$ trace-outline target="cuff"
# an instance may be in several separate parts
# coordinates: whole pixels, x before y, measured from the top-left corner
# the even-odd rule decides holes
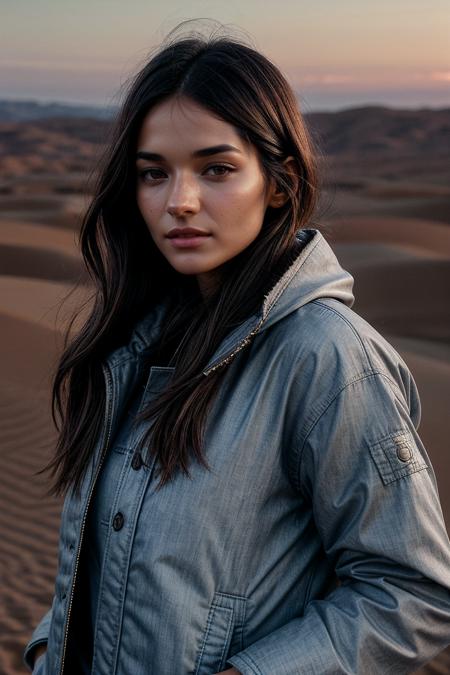
[[[24,664],[28,667],[29,670],[33,672],[36,663],[33,664],[33,653],[35,649],[38,645],[43,645],[47,644],[47,640],[40,639],[36,639],[29,642],[26,647],[24,652],[23,659]],[[45,655],[41,655],[42,657]],[[40,656],[38,660],[41,658]]]

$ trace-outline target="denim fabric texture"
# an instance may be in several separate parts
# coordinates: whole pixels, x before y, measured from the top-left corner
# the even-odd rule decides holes
[[[50,675],[72,672],[69,645],[90,624],[74,625],[73,610],[83,593],[79,571],[96,569],[87,609],[92,626],[93,674],[103,675],[212,675],[233,665],[244,675],[283,675],[400,674],[413,672],[450,643],[450,548],[432,466],[419,435],[420,403],[416,385],[403,359],[382,336],[353,309],[353,277],[342,268],[322,234],[314,228],[298,233],[305,247],[261,303],[261,310],[227,336],[204,370],[205,377],[225,360],[226,372],[208,418],[204,449],[211,471],[192,462],[190,478],[180,474],[156,493],[156,462],[137,468],[132,466],[136,441],[143,428],[131,433],[123,420],[140,385],[146,382],[144,398],[155,396],[170,379],[173,368],[155,367],[145,374],[142,367],[144,352],[158,341],[166,304],[154,306],[134,328],[128,344],[109,354],[103,365],[107,395],[104,432],[98,440],[79,498],[69,489],[61,516],[58,569],[52,607],[36,628],[23,654],[30,668],[30,652],[38,642],[49,641],[41,672]]]
[[[45,659],[45,654],[41,654],[35,661],[33,671],[32,670],[32,675],[42,675],[43,671],[43,663]]]

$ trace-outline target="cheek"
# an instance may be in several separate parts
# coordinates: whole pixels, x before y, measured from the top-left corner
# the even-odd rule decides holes
[[[258,229],[262,224],[265,211],[265,199],[264,184],[254,182],[250,185],[242,186],[240,190],[233,195],[229,195],[228,199],[224,201],[224,206],[222,210],[224,218],[230,222],[230,225],[243,230],[251,230]]]
[[[265,207],[265,183],[262,175],[253,173],[239,186],[239,195],[238,197],[241,207],[253,211],[263,211]]]
[[[157,217],[158,211],[158,202],[153,195],[151,199],[150,199],[149,195],[139,190],[138,190],[136,194],[136,202],[139,210],[141,214],[145,221],[149,224],[149,221],[153,221]]]

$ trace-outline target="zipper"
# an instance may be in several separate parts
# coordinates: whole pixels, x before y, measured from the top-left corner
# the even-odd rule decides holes
[[[251,340],[254,335],[259,331],[265,320],[263,317],[257,325],[242,341],[238,343],[237,347],[227,356],[218,362],[217,364],[210,368],[205,370],[203,374],[208,375],[216,370],[223,365],[227,364],[233,359],[235,355],[245,347]]]
[[[213,372],[223,365],[228,364],[234,357],[241,350],[250,342],[252,338],[260,329],[267,319],[270,311],[284,290],[293,274],[292,270],[298,262],[299,257],[303,251],[302,248],[299,254],[273,287],[268,294],[264,296],[263,311],[263,317],[256,326],[237,346],[231,353],[212,367],[203,371],[204,376],[212,372]],[[283,284],[280,287],[280,283],[284,280]]]
[[[61,663],[58,675],[62,675],[64,667],[64,662],[67,645],[70,617],[73,602],[74,592],[84,532],[86,524],[88,511],[95,485],[109,445],[111,431],[112,409],[112,395],[108,396],[108,387],[111,383],[112,379],[110,371],[106,365],[102,365],[105,378],[105,415],[106,419],[105,424],[105,442],[102,449],[102,453],[98,464],[96,472],[92,481],[83,516],[78,547],[76,555],[75,567],[73,575],[64,633],[63,649],[61,659]]]

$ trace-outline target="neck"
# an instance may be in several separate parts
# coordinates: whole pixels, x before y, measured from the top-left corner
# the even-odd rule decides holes
[[[204,301],[208,303],[213,296],[214,296],[220,285],[220,276],[214,272],[205,273],[197,275],[197,282],[200,293]]]

